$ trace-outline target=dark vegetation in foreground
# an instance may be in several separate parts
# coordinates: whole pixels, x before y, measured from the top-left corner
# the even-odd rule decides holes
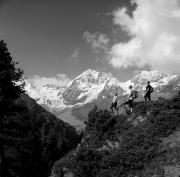
[[[8,116],[4,118],[4,123],[1,135],[3,135],[2,139],[4,140],[5,155],[6,163],[6,167],[7,173],[9,177],[47,177],[50,175],[52,167],[54,162],[62,157],[71,150],[75,148],[79,141],[79,136],[74,128],[60,120],[35,103],[35,101],[25,95],[21,95],[21,99],[16,101],[16,105],[15,112]]]
[[[38,105],[24,93],[23,84],[17,85],[16,83],[22,79],[22,70],[16,68],[17,63],[13,62],[5,43],[0,40],[0,177],[46,177],[50,175],[53,177],[63,177],[65,173],[75,177],[132,177],[136,176],[141,177],[180,177],[180,93],[171,100],[162,100],[150,102],[137,102],[135,106],[135,116],[120,115],[114,116],[108,111],[96,108],[89,112],[83,139],[75,151],[71,151],[77,144],[80,138],[73,127],[61,121]],[[54,165],[53,163],[58,160]]]
[[[74,128],[60,120],[59,120],[54,116],[38,105],[37,105],[35,101],[28,97],[24,92],[22,78],[23,71],[17,68],[17,63],[13,62],[12,58],[9,53],[6,44],[2,41],[0,41],[0,177],[47,177],[50,175],[52,166],[55,161],[62,157],[76,146],[79,140],[79,137]],[[16,85],[19,80],[22,84]]]
[[[180,155],[180,146],[176,145],[180,143],[180,132],[179,135],[180,125],[180,92],[178,95],[170,100],[163,100],[148,102],[137,102],[135,106],[135,115],[133,116],[122,115],[112,116],[110,112],[106,110],[101,110],[96,107],[89,113],[85,134],[83,140],[77,149],[55,163],[52,172],[52,176],[57,177],[64,177],[63,173],[70,174],[76,177],[135,177],[133,176],[142,177],[152,177],[153,175],[157,177],[179,177],[178,174],[177,165],[179,165]],[[173,140],[174,134],[178,133],[179,137],[179,141],[178,138]],[[169,144],[164,143],[169,141]],[[178,143],[175,143],[177,139]]]

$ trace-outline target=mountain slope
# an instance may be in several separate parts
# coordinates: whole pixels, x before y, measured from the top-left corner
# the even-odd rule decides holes
[[[92,102],[94,100],[100,99],[104,99],[113,94],[117,92],[121,95],[126,94],[129,85],[134,85],[134,87],[140,91],[144,90],[147,82],[149,80],[151,81],[151,85],[158,90],[163,87],[167,85],[171,82],[175,82],[179,81],[177,75],[169,75],[160,73],[156,71],[142,71],[138,73],[131,79],[125,82],[121,82],[117,79],[113,77],[111,73],[99,72],[94,70],[88,69],[71,81],[65,86],[61,87],[57,85],[44,85],[40,88],[36,88],[29,80],[26,80],[26,88],[28,95],[35,99],[39,104],[46,105],[49,109],[53,110],[60,110],[74,106],[79,104],[80,105]]]
[[[113,82],[115,86],[115,89],[111,91],[108,89],[104,89],[99,95],[98,99],[94,100],[91,102],[81,106],[71,108],[72,112],[72,115],[83,122],[87,120],[88,116],[87,112],[89,112],[96,104],[99,108],[104,109],[109,109],[111,104],[112,96],[115,92],[118,92],[119,94],[118,104],[125,102],[127,98],[126,94],[128,90],[129,85],[134,85],[134,86],[139,92],[139,98],[135,101],[141,101],[143,100],[144,90],[145,89],[147,80],[151,80],[154,88],[154,91],[152,95],[152,100],[156,100],[161,97],[167,98],[171,98],[173,96],[178,93],[180,83],[179,76],[173,75],[167,75],[163,74],[153,71],[149,72],[145,71],[141,71],[143,72],[140,72],[136,75],[130,80],[126,81],[128,82],[121,83],[118,81]]]
[[[63,92],[66,88],[66,86],[63,86],[61,87],[57,85],[43,85],[42,87],[38,88],[29,80],[25,80],[25,89],[28,95],[34,99],[35,99],[38,104],[42,105],[49,110],[60,108],[62,109],[66,106],[65,105],[63,101],[62,96],[61,96]]]
[[[119,81],[112,76],[111,74],[103,72],[98,72],[90,69],[84,72],[68,84],[68,88],[63,92],[63,98],[67,104],[73,105],[78,103],[82,103],[85,104],[93,101],[94,100],[99,98],[99,94],[101,94],[101,96],[105,96],[107,95],[103,95],[102,92],[108,90],[109,94],[113,94],[115,89],[118,88],[120,92],[120,93],[124,91],[118,86]]]
[[[90,112],[86,126],[86,130],[82,142],[75,151],[69,154],[64,158],[56,162],[52,170],[53,177],[60,177],[62,170],[65,174],[69,174],[80,177],[113,177],[125,176],[130,177],[136,176],[147,177],[179,177],[180,143],[180,93],[170,100],[164,100],[149,102],[140,102],[136,103],[135,112],[135,116],[122,115],[114,116],[108,111],[95,108]]]
[[[110,103],[114,94],[114,93],[118,92],[119,96],[119,104],[125,100],[129,85],[133,85],[139,92],[139,96],[138,101],[142,100],[143,98],[144,91],[147,81],[150,80],[152,85],[154,88],[154,92],[152,96],[153,99],[157,99],[159,97],[168,97],[168,98],[177,93],[178,88],[179,90],[180,81],[179,76],[175,75],[169,75],[160,73],[156,71],[142,71],[138,73],[131,79],[125,82],[121,82],[117,79],[110,73],[100,72],[90,69],[88,69],[71,81],[65,86],[61,87],[53,85],[45,85],[40,88],[35,88],[32,83],[27,80],[26,89],[28,94],[36,100],[38,104],[40,104],[61,119],[67,122],[76,127],[83,127],[83,123],[82,120],[86,120],[87,116],[86,111],[82,110],[84,109],[88,111],[92,109],[96,104],[104,108],[109,108]]]
[[[149,81],[150,81],[152,86],[155,88],[163,87],[164,86],[168,84],[169,84],[169,82],[177,78],[179,76],[175,75],[170,75],[161,73],[157,71],[141,71],[137,73],[136,74],[132,79],[131,79],[123,83],[121,83],[121,87],[125,90],[127,91],[130,84],[134,85],[134,87],[141,91],[144,90],[148,80]]]
[[[1,138],[3,138],[5,150],[6,168],[10,176],[27,177],[45,177],[49,176],[51,168],[54,162],[55,161],[65,155],[69,151],[73,149],[77,144],[79,140],[79,136],[76,132],[74,128],[68,124],[58,119],[53,115],[37,104],[35,101],[24,94],[22,94],[20,99],[15,102],[14,112],[7,117],[3,118],[4,124],[2,131],[0,132],[4,132],[3,137],[1,133]]]

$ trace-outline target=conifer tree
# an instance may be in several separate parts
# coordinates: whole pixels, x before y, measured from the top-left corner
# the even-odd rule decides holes
[[[6,167],[6,159],[4,149],[4,143],[6,140],[6,136],[4,136],[4,132],[3,131],[5,123],[7,124],[7,118],[11,115],[15,108],[14,106],[14,102],[20,95],[20,94],[24,92],[24,84],[16,84],[20,81],[22,81],[22,77],[23,71],[20,69],[16,67],[18,63],[13,61],[13,60],[4,41],[0,41],[0,163],[1,161],[0,166],[1,167],[0,172],[0,176],[3,177],[7,177],[8,175]]]

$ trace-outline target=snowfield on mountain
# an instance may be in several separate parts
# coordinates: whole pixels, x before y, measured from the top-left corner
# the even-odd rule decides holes
[[[33,98],[40,104],[45,104],[48,108],[53,109],[61,109],[68,108],[80,104],[80,105],[88,103],[99,98],[101,92],[107,90],[110,96],[115,93],[113,92],[120,91],[118,94],[122,95],[127,93],[129,85],[133,85],[140,91],[144,90],[147,81],[150,80],[152,86],[156,88],[160,87],[165,86],[171,81],[177,79],[178,75],[169,75],[160,73],[156,71],[141,71],[131,79],[125,82],[121,82],[117,79],[113,77],[112,73],[99,72],[94,70],[88,69],[71,81],[65,86],[61,87],[57,85],[44,85],[40,88],[36,88],[33,83],[26,79],[26,90],[29,96]],[[109,95],[104,95],[104,99]]]
[[[158,97],[171,97],[180,87],[180,77],[176,75],[169,75],[161,73],[157,71],[141,71],[136,74],[133,78],[124,82],[121,82],[110,73],[96,71],[91,69],[88,69],[71,81],[64,86],[54,85],[44,85],[39,88],[35,87],[31,81],[27,79],[25,81],[25,88],[29,96],[36,100],[37,103],[41,105],[49,111],[53,113],[61,119],[63,116],[63,121],[66,121],[77,128],[78,124],[82,127],[82,124],[78,122],[81,117],[87,118],[87,115],[85,115],[83,110],[86,106],[86,110],[89,111],[96,104],[103,108],[109,108],[110,103],[113,96],[115,92],[118,92],[120,102],[124,101],[127,93],[129,85],[133,85],[135,89],[137,89],[139,93],[138,101],[143,99],[145,88],[147,81],[150,80],[151,84],[154,88],[153,99],[158,99]],[[66,120],[64,117],[71,117]]]

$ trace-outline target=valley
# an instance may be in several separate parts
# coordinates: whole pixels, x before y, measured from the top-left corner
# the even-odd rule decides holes
[[[55,115],[59,118],[75,127],[78,131],[84,128],[84,121],[86,121],[88,116],[88,112],[96,105],[103,109],[109,109],[113,95],[117,92],[119,96],[118,103],[120,104],[126,100],[126,96],[128,92],[128,86],[132,84],[138,92],[139,96],[137,101],[142,101],[147,80],[150,80],[153,87],[154,91],[152,95],[152,99],[156,100],[162,97],[169,98],[175,94],[180,87],[180,77],[176,75],[169,75],[165,74],[155,71],[142,71],[138,73],[131,79],[125,82],[121,82],[117,79],[110,73],[101,72],[90,69],[88,69],[71,81],[65,86],[61,87],[58,85],[45,85],[40,88],[36,88],[27,78],[25,81],[26,84],[25,89],[29,96],[36,100],[36,102]]]

